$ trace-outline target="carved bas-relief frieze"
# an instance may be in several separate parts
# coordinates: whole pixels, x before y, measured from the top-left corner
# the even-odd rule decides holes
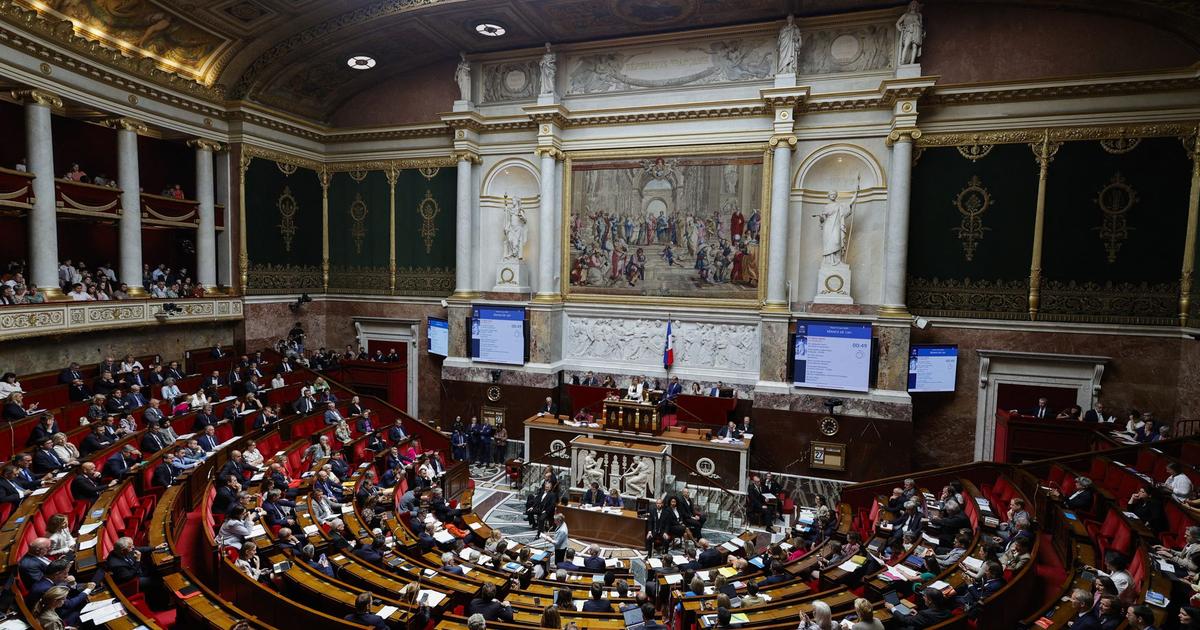
[[[535,100],[541,89],[541,73],[538,60],[533,59],[482,64],[482,103],[491,103],[515,101],[528,101]]]
[[[765,80],[774,74],[776,65],[776,46],[773,36],[752,37],[626,49],[616,52],[592,53],[567,57],[566,95],[580,95],[749,81]]]
[[[164,301],[98,302],[91,303],[65,302],[8,307],[0,315],[0,340],[14,339],[51,334],[81,332],[93,330],[191,322],[229,320],[241,320],[243,315],[241,298],[195,299],[172,301],[180,310],[168,315],[163,310]]]
[[[666,319],[650,319],[570,316],[565,327],[564,359],[580,368],[592,367],[645,372],[661,372],[667,325]],[[671,373],[682,371],[695,376],[707,374],[755,380],[759,369],[759,332],[756,324],[721,323],[672,319],[675,361]]]

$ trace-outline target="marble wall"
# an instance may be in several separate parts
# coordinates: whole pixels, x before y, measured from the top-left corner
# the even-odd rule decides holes
[[[1103,376],[1100,398],[1110,410],[1122,410],[1134,407],[1167,419],[1194,412],[1196,405],[1192,400],[1200,388],[1189,369],[1200,364],[1200,350],[1193,349],[1196,341],[1173,338],[1117,334],[1046,332],[1024,330],[948,328],[935,324],[924,330],[912,330],[912,344],[941,343],[958,345],[957,393],[951,394],[916,394],[913,401],[913,465],[919,468],[961,464],[972,460],[979,389],[979,349],[1106,356],[1111,358]]]
[[[245,304],[244,337],[247,349],[257,349],[274,346],[276,342],[285,337],[295,323],[299,322],[306,333],[306,347],[316,349],[327,344],[325,337],[325,302],[318,300],[302,305],[298,311],[294,312],[289,309],[290,302],[260,302],[252,301]]]
[[[73,361],[83,364],[98,363],[110,354],[119,357],[129,353],[140,355],[158,353],[166,360],[183,360],[185,351],[200,348],[210,348],[216,344],[227,345],[235,343],[235,330],[238,326],[236,322],[168,325],[152,325],[140,328],[124,329],[67,335],[48,336],[9,341],[0,344],[0,372],[13,371],[20,375],[61,369]]]

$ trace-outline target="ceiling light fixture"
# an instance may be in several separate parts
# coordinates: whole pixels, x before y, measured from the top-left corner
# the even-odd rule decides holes
[[[506,29],[500,25],[492,23],[481,23],[476,25],[475,30],[481,35],[489,37],[499,37],[506,34]]]
[[[347,60],[347,65],[351,68],[357,70],[368,70],[376,66],[376,60],[368,56],[359,55],[352,57]]]

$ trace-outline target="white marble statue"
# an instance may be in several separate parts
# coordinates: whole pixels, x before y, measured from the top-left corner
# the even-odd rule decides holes
[[[540,62],[540,78],[541,82],[540,91],[540,95],[553,95],[556,90],[556,69],[557,55],[553,52],[549,43],[545,43],[545,52],[542,56]]]
[[[505,203],[506,221],[503,229],[504,245],[504,260],[511,261],[522,260],[527,236],[527,219],[523,208],[519,199],[510,199],[506,198]]]
[[[460,100],[465,101],[471,101],[471,76],[470,63],[466,60],[465,53],[460,53],[460,61],[456,67],[455,78],[460,94]]]
[[[925,34],[922,17],[920,13],[921,4],[916,0],[909,3],[907,12],[900,17],[896,25],[899,39],[899,54],[898,63],[904,65],[917,63],[922,51],[922,47]]]
[[[639,498],[649,496],[653,482],[654,471],[653,464],[649,458],[643,456],[637,458],[630,471],[625,476],[625,486],[626,494]]]
[[[780,30],[778,36],[778,74],[796,73],[797,68],[798,55],[802,42],[802,37],[793,15],[789,15],[786,23]]]
[[[830,266],[840,265],[844,262],[848,249],[849,229],[851,225],[853,209],[859,195],[859,188],[856,184],[855,191],[848,203],[841,203],[837,202],[838,194],[835,190],[828,193],[829,202],[819,214],[815,215],[819,220],[822,228],[822,264]]]
[[[584,459],[582,474],[581,473],[583,487],[589,486],[592,481],[602,486],[604,485],[605,473],[601,462],[596,456],[596,452],[589,450],[583,451]]]

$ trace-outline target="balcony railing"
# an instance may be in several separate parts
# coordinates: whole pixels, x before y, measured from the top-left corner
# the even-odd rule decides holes
[[[243,319],[243,305],[240,297],[213,296],[204,298],[82,302],[53,302],[34,305],[0,307],[0,341],[19,338],[120,328],[220,321],[235,321]],[[165,313],[163,306],[169,303],[176,305],[180,310],[171,314]]]

